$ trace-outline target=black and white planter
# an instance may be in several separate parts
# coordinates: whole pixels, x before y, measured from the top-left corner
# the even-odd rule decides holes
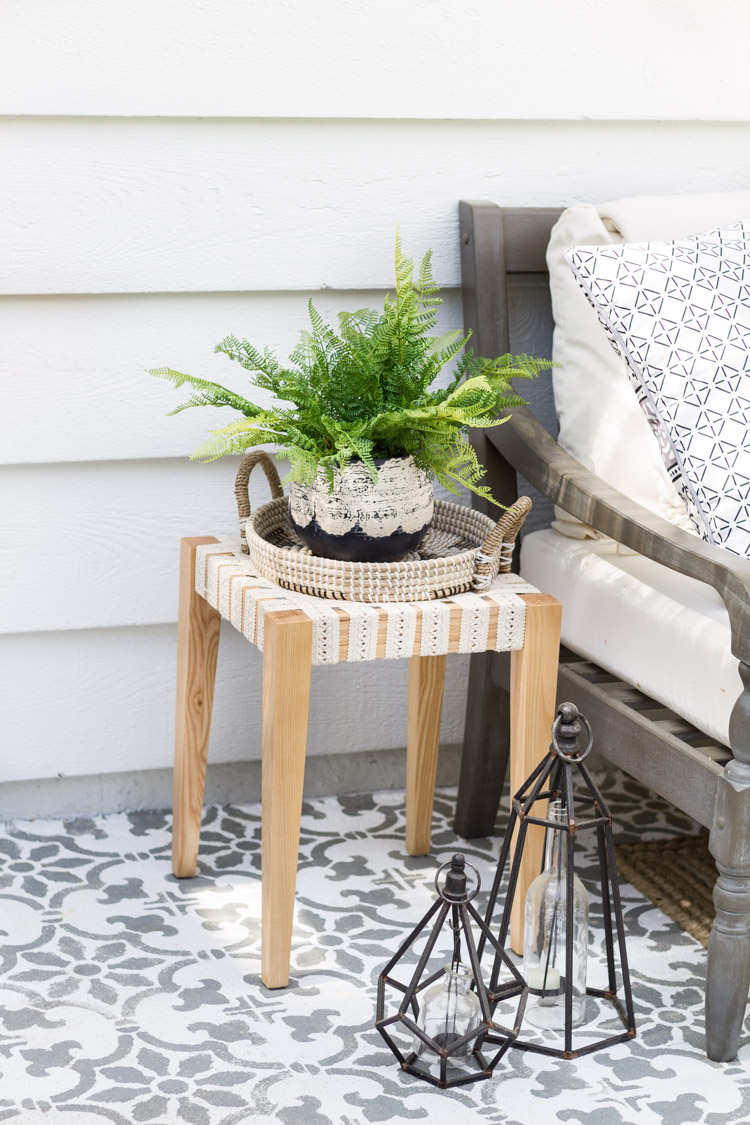
[[[289,494],[291,520],[300,539],[314,554],[328,558],[361,562],[389,562],[399,560],[421,543],[431,523],[433,512],[433,492],[431,479],[411,458],[404,456],[377,461],[378,479],[375,485],[364,463],[354,460],[344,471],[334,470],[334,486],[331,491],[326,473],[321,469],[312,484],[293,483]]]

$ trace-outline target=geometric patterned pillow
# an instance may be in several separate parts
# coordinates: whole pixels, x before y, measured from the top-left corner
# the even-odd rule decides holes
[[[702,537],[739,555],[750,557],[750,221],[678,241],[571,248],[566,255],[583,290],[597,312],[613,346],[625,360],[640,403],[656,436],[669,474],[685,501],[690,517]]]

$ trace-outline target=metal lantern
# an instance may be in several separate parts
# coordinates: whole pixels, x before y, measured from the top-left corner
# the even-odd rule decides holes
[[[525,1022],[562,1031],[564,1042],[562,1049],[540,1042],[516,1040],[515,1047],[563,1058],[574,1058],[634,1037],[635,1025],[624,932],[623,916],[615,865],[611,815],[584,762],[593,744],[590,724],[572,703],[560,704],[553,726],[550,752],[516,793],[484,921],[491,926],[515,828],[519,829],[499,931],[489,990],[490,996],[505,962],[501,955],[506,942],[528,826],[534,824],[546,827],[546,852],[544,870],[529,888],[525,904],[524,976],[530,993]],[[574,839],[588,829],[596,832],[608,983],[605,990],[586,987],[586,961],[588,941],[588,895],[574,872]],[[585,1023],[586,996],[601,998],[611,1003],[625,1030],[614,1034],[606,1027],[602,1035],[573,1050],[573,1028]],[[547,819],[531,814],[536,801],[550,800]],[[618,953],[624,1003],[618,997],[615,945]],[[574,793],[574,772],[580,778],[583,795]],[[585,727],[587,745],[582,751],[577,742]],[[487,947],[483,937],[478,948],[480,960]],[[494,1043],[493,1033],[487,1034],[487,1043]],[[577,819],[582,808],[584,819]]]
[[[438,897],[378,977],[376,1027],[404,1070],[439,1087],[448,1088],[491,1077],[496,1065],[518,1036],[527,991],[521,975],[472,904],[480,886],[479,872],[459,852],[436,873],[435,882]],[[488,992],[482,978],[474,931],[476,926],[483,947],[488,943],[495,951],[495,992]],[[492,1021],[493,1004],[519,997],[512,1030]],[[451,951],[449,963],[444,955],[438,959],[438,938],[449,930]],[[387,988],[400,995],[399,1008],[391,1014],[386,1014]],[[498,1050],[488,1059],[481,1050],[490,1031]],[[422,935],[427,938],[419,956],[413,948]],[[477,883],[469,890],[466,867],[473,872]],[[405,983],[392,974],[406,968]],[[393,1035],[409,1037],[400,1045]],[[440,877],[447,869],[447,874],[441,887]]]

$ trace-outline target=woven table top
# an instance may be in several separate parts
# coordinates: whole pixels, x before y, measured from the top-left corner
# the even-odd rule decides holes
[[[300,610],[313,621],[313,664],[335,664],[339,662],[457,653],[518,650],[524,647],[526,606],[519,594],[538,592],[515,573],[499,574],[482,593],[465,592],[447,599],[405,603],[389,602],[378,605],[360,602],[334,601],[289,591],[256,574],[248,556],[241,552],[239,537],[222,537],[196,548],[195,590],[253,644],[262,649],[266,614],[293,609]]]

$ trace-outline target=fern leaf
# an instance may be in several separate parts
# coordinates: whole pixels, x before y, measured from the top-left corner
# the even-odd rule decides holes
[[[187,383],[201,392],[199,396],[192,396],[191,400],[175,408],[170,413],[175,414],[186,408],[197,405],[224,406],[230,406],[248,416],[252,416],[260,412],[260,408],[256,406],[241,396],[218,384],[178,372],[167,367],[148,370],[151,375],[174,382],[177,388]]]

